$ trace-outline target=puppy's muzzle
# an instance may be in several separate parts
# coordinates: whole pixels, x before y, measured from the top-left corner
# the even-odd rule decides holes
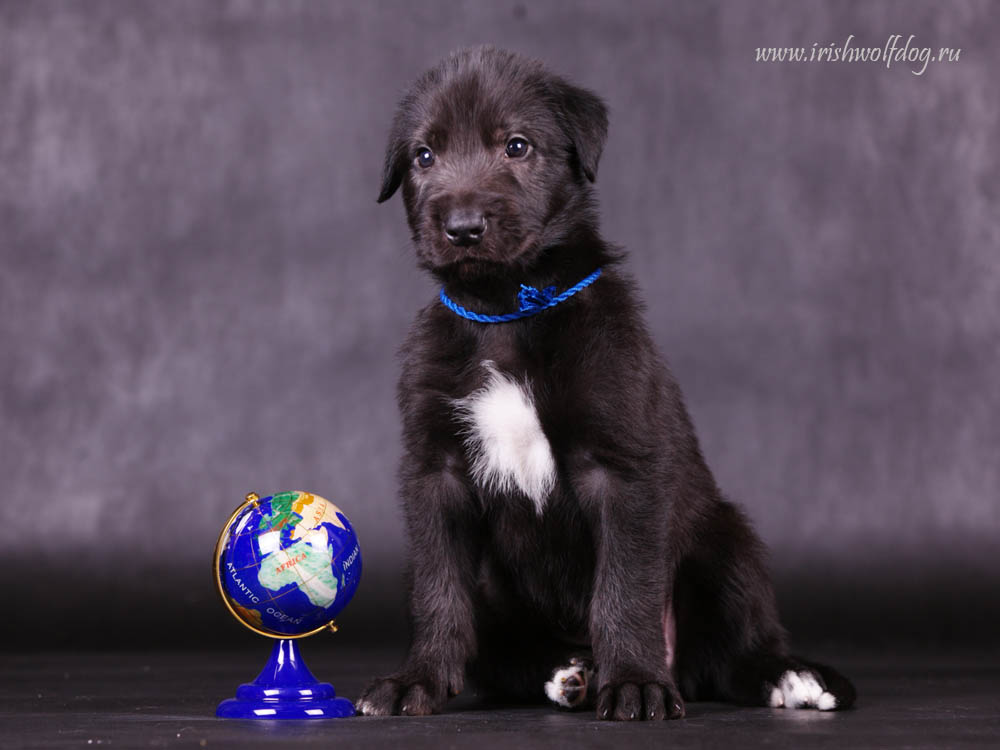
[[[455,246],[469,246],[478,244],[482,239],[487,227],[487,223],[485,217],[481,211],[471,208],[458,208],[449,212],[444,223],[444,232],[447,238]]]

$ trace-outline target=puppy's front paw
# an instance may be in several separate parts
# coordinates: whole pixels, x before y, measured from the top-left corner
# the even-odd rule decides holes
[[[357,702],[357,710],[359,714],[370,716],[404,715],[415,716],[424,716],[439,712],[443,708],[446,698],[443,690],[438,690],[427,680],[422,681],[398,675],[376,679],[363,691]]]
[[[684,703],[675,685],[659,682],[619,682],[606,684],[600,689],[597,699],[597,715],[599,719],[620,721],[678,719],[684,716]]]

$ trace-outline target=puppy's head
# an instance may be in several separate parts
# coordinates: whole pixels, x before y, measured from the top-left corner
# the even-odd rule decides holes
[[[479,273],[500,267],[528,267],[547,248],[558,244],[578,223],[591,217],[589,183],[594,181],[607,130],[607,109],[598,97],[546,71],[539,62],[490,46],[459,51],[419,78],[400,103],[394,119],[387,148],[379,202],[387,201],[401,185],[408,219],[420,263],[433,272]]]

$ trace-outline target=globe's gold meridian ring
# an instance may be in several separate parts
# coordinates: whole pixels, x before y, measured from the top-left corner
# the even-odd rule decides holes
[[[258,627],[246,621],[235,609],[232,605],[222,583],[219,561],[221,557],[225,541],[232,525],[237,518],[248,505],[256,505],[259,499],[256,493],[249,493],[244,501],[235,509],[222,529],[217,541],[213,563],[213,573],[218,592],[225,606],[235,619],[251,631],[266,637],[276,639],[298,639],[314,635],[324,630],[337,632],[338,628],[333,620],[310,631],[298,634],[285,634]]]

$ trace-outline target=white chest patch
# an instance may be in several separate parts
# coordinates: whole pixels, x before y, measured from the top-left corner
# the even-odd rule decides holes
[[[508,492],[517,489],[532,500],[540,515],[555,482],[555,464],[550,445],[541,427],[531,394],[526,385],[517,383],[498,371],[494,363],[487,360],[482,363],[489,373],[486,385],[464,398],[454,401],[457,416],[465,425],[465,443],[471,463],[472,478],[479,486],[501,492]]]

